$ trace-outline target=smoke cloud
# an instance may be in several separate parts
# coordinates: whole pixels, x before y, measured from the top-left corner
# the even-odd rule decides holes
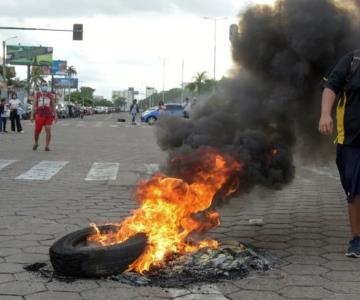
[[[157,136],[160,147],[170,153],[167,168],[167,174],[191,180],[191,175],[185,172],[192,169],[180,165],[173,158],[179,155],[189,155],[188,165],[196,161],[197,149],[212,147],[224,153],[228,153],[244,163],[245,169],[239,176],[242,190],[247,191],[257,184],[272,188],[280,188],[291,181],[294,175],[293,154],[297,149],[302,153],[310,153],[314,160],[314,152],[323,157],[322,148],[331,148],[329,140],[321,138],[317,131],[320,108],[321,88],[321,80],[330,68],[342,55],[359,47],[359,17],[353,13],[360,9],[356,1],[346,1],[347,5],[352,5],[352,11],[332,0],[286,0],[277,2],[274,6],[260,5],[249,8],[239,16],[239,24],[231,28],[232,56],[236,66],[233,77],[225,80],[218,88],[216,93],[196,108],[189,120],[163,117],[159,122],[157,128]]]

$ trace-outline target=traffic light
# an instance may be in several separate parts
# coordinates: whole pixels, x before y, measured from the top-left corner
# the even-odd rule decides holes
[[[73,27],[73,40],[83,40],[83,24],[74,24]]]

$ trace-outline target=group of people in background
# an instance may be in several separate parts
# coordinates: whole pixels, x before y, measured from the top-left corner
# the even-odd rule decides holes
[[[13,132],[17,131],[19,133],[24,133],[21,123],[21,116],[20,118],[21,113],[21,109],[22,103],[18,98],[16,93],[12,93],[11,98],[6,104],[6,98],[2,98],[0,101],[0,133],[7,133],[6,127],[7,123],[7,119],[10,119],[11,123],[11,131]]]

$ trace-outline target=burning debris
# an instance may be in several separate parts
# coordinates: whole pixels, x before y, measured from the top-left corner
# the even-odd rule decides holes
[[[112,277],[112,279],[128,284],[135,285],[154,285],[164,287],[182,287],[190,284],[199,283],[210,283],[225,280],[244,278],[251,272],[263,272],[269,270],[270,266],[268,261],[263,257],[258,255],[254,250],[234,241],[227,241],[217,249],[204,248],[195,253],[183,255],[174,254],[164,267],[160,268],[156,268],[145,274],[145,276],[134,272],[128,272]]]
[[[269,270],[270,266],[269,258],[258,254],[257,251],[236,241],[224,241],[217,249],[207,248],[203,248],[194,253],[183,254],[174,254],[168,258],[167,264],[162,267],[156,267],[142,274],[133,271],[107,277],[107,279],[135,286],[158,286],[167,288],[174,287],[182,287],[199,283],[210,283],[235,279],[240,279],[245,277],[252,273],[263,272]],[[77,280],[78,277],[65,276],[53,270],[49,264],[41,262],[26,266],[24,269],[30,272],[33,272],[50,281],[56,280],[71,283]]]

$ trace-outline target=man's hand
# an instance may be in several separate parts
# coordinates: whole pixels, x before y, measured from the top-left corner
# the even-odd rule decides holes
[[[34,117],[32,115],[30,119],[31,123],[35,122],[34,121]]]
[[[319,129],[320,133],[327,136],[331,136],[333,133],[333,120],[331,116],[332,115],[324,114],[326,115],[321,115],[321,117],[319,123]]]
[[[57,123],[58,119],[57,115],[55,113],[54,119],[54,123]]]

